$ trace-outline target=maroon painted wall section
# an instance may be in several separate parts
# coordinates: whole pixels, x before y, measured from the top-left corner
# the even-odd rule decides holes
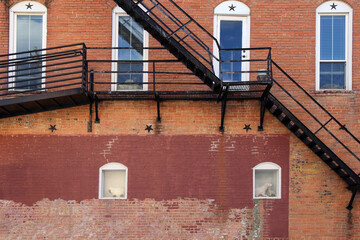
[[[0,136],[1,147],[0,152],[1,161],[0,190],[0,198],[30,204],[44,198],[74,200],[78,201],[98,197],[98,180],[99,168],[108,162],[120,162],[128,167],[128,198],[165,200],[188,197],[202,199],[214,199],[224,207],[238,208],[253,207],[254,203],[252,196],[252,168],[262,162],[272,161],[282,167],[282,198],[275,200],[261,200],[267,202],[263,205],[272,213],[267,219],[269,231],[276,233],[287,231],[288,221],[289,155],[289,135],[157,135],[145,136],[129,135],[83,136],[14,135],[12,136]]]

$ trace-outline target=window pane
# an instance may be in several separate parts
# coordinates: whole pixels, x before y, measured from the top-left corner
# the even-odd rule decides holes
[[[345,33],[346,29],[345,16],[321,16],[320,19],[320,60],[345,60]]]
[[[320,63],[320,89],[345,89],[345,63]]]
[[[42,49],[43,17],[35,15],[17,15],[16,44],[16,52],[21,52]],[[42,63],[39,59],[39,55],[41,55],[41,52],[31,52],[33,53],[19,54],[15,57],[20,58],[27,58],[32,63],[19,65],[15,68],[22,71],[16,71],[15,81],[15,85],[16,89],[34,89],[41,88],[42,68]]]
[[[321,16],[320,25],[320,52],[321,60],[331,60],[332,58],[332,16]]]
[[[333,16],[333,60],[345,60],[345,16]]]
[[[277,189],[277,181],[278,170],[255,170],[255,197],[276,197],[278,196]]]
[[[242,21],[229,21],[221,20],[220,23],[220,45],[222,49],[227,49],[242,48]],[[227,81],[241,81],[241,62],[239,62],[241,59],[241,51],[237,50],[233,50],[229,51],[222,51],[220,56],[222,61],[228,61],[223,63],[220,70],[223,71],[222,80]]]
[[[119,20],[118,47],[124,48],[126,49],[118,49],[118,56],[119,60],[128,60],[130,61],[143,60],[144,34],[144,29],[129,16],[120,16]],[[118,73],[118,90],[127,90],[142,89],[142,84],[123,84],[126,83],[132,83],[136,82],[141,83],[143,82],[143,74],[141,73],[143,70],[143,62],[137,63],[132,62],[130,63],[118,63],[118,71],[125,71],[128,73]]]
[[[121,197],[125,197],[125,193],[126,175],[126,171],[124,170],[106,170],[104,171],[103,172],[103,197],[117,197],[117,198]]]

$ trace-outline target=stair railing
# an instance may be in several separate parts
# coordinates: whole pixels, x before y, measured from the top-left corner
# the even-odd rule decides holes
[[[215,55],[213,50],[198,35],[203,35],[214,43],[214,47],[218,48],[220,53],[220,45],[217,39],[210,33],[206,29],[187,13],[177,4],[172,0],[165,1],[171,5],[166,6],[158,0],[140,0],[135,2],[137,4],[151,17],[166,30],[168,34],[168,38],[172,37],[186,48],[196,57],[199,57],[214,73],[214,66],[213,61],[221,62],[220,57]],[[189,27],[196,28],[196,33]],[[166,23],[165,19],[171,20]],[[182,15],[176,15],[176,12]],[[159,13],[162,13],[161,17]]]
[[[311,95],[275,62],[271,61],[277,71],[274,71],[274,77],[273,81],[276,87],[273,87],[271,93],[282,102],[286,102],[286,105],[292,113],[298,117],[304,116],[300,120],[321,140],[335,152],[344,159],[349,158],[350,155],[359,162],[360,158],[356,154],[354,149],[359,149],[360,142],[358,138],[343,124]],[[346,136],[350,137],[351,142],[347,141],[346,145],[343,140],[344,136],[346,132]],[[353,163],[353,169],[359,170],[359,167],[354,167],[355,163]],[[295,104],[289,102],[290,98]],[[281,81],[275,80],[281,77]],[[342,149],[336,147],[340,145]],[[334,144],[334,142],[339,144]]]

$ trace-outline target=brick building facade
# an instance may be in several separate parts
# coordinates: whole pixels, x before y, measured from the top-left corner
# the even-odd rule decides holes
[[[359,203],[356,194],[359,184],[357,174],[360,170],[358,140],[350,135],[360,136],[358,94],[360,78],[358,66],[360,8],[355,1],[279,1],[252,0],[236,1],[195,1],[185,0],[161,1],[168,10],[179,18],[179,22],[160,24],[167,17],[156,7],[146,14],[150,17],[137,24],[133,19],[140,16],[138,4],[129,12],[130,1],[91,0],[0,1],[0,137],[1,141],[0,208],[0,234],[1,238],[100,239],[116,238],[136,239],[359,239]],[[223,76],[232,79],[216,84],[221,70],[216,60],[220,52],[208,32],[216,37],[224,49],[241,48],[240,66],[233,57],[223,64]],[[207,73],[208,65],[196,40],[198,36],[208,46],[215,74]],[[107,187],[108,172],[119,173],[120,185]],[[166,32],[157,35],[151,19],[160,25]],[[28,85],[24,85],[23,76],[39,76]],[[73,57],[80,57],[80,67],[68,63]],[[235,77],[254,83],[237,86]],[[232,45],[232,35],[242,39],[240,46]],[[78,84],[84,92],[69,94]],[[24,67],[31,69],[43,69],[39,72],[24,73]],[[268,82],[258,86],[264,71]],[[239,34],[232,32],[232,26],[243,29]],[[262,177],[271,179],[264,189]],[[188,43],[177,48],[175,41]],[[56,47],[78,43],[86,44],[67,47]],[[13,53],[32,51],[27,56]],[[271,46],[271,56],[268,49],[252,49]],[[242,73],[227,69],[239,67]],[[193,68],[192,55],[198,60]],[[144,0],[145,8],[152,3]],[[143,25],[148,32],[140,33]],[[36,60],[44,65],[34,66]],[[191,17],[177,9],[177,5]],[[61,85],[66,78],[68,86]],[[236,55],[237,50],[227,50]],[[49,50],[39,52],[42,47]],[[295,84],[300,84],[306,92]]]

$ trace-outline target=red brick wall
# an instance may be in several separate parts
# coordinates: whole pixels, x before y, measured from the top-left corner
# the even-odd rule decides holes
[[[263,200],[267,203],[262,206],[266,214],[262,218],[266,225],[261,234],[270,237],[288,237],[288,176],[289,140],[288,136],[276,135],[253,136],[239,135],[218,136],[214,135],[139,136],[129,135],[115,135],[89,137],[81,136],[69,136],[61,137],[44,135],[0,136],[0,141],[4,143],[0,155],[7,156],[3,161],[2,174],[0,178],[1,188],[0,199],[12,200],[30,205],[44,198],[54,199],[75,200],[79,201],[98,197],[98,169],[108,162],[120,162],[128,167],[128,198],[143,200],[147,198],[152,198],[159,201],[181,198],[208,199],[214,199],[216,204],[223,209],[254,209],[254,204],[252,186],[252,168],[262,162],[272,161],[282,167],[282,187],[281,199],[273,200]]]

